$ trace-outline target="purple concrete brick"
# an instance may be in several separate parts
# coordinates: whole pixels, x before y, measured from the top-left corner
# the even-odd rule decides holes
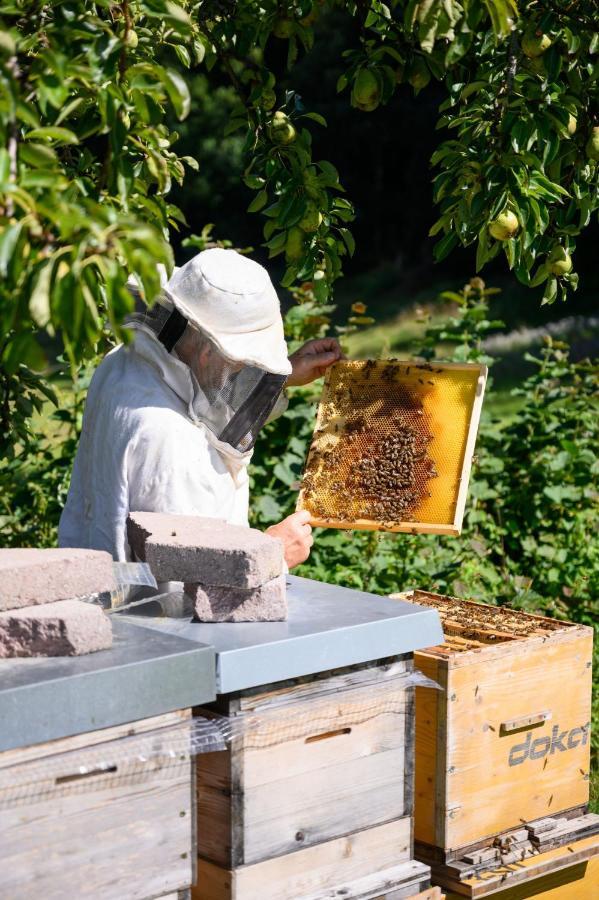
[[[112,647],[112,626],[109,618],[99,606],[77,600],[67,600],[0,612],[0,658],[66,656],[81,655]]]
[[[130,545],[137,558],[147,562],[158,582],[177,581],[234,587],[247,590],[257,588],[280,575],[284,572],[283,543],[255,529],[227,524],[222,520],[197,517],[133,512],[128,519],[128,535]]]
[[[235,588],[186,583],[184,586],[185,594],[193,600],[197,618],[204,622],[251,622],[282,621],[287,619],[286,580],[284,575],[280,575],[260,587],[250,590],[242,590]]]
[[[73,548],[61,548],[41,549],[18,548],[14,549],[0,549],[0,610],[14,609],[63,600],[72,599],[114,590],[116,586],[112,558],[108,552]]]

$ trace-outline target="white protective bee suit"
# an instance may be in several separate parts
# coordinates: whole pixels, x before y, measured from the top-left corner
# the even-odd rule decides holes
[[[212,249],[199,254],[173,274],[159,303],[145,312],[131,317],[129,324],[135,330],[132,342],[112,350],[96,370],[89,388],[80,441],[67,500],[59,525],[59,545],[107,550],[117,560],[130,559],[125,522],[130,511],[147,511],[215,517],[237,524],[248,525],[248,466],[258,431],[282,406],[282,391],[290,369],[278,298],[265,268],[232,250]],[[187,365],[177,354],[192,351],[193,364]]]

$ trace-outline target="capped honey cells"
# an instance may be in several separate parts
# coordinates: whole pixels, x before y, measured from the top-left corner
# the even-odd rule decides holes
[[[305,469],[298,507],[310,511],[312,524],[331,527],[459,534],[465,493],[486,376],[485,366],[392,360],[339,362],[328,370],[314,434]]]

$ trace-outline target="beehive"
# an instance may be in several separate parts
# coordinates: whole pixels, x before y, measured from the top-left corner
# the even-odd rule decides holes
[[[592,631],[590,627],[419,591],[397,597],[437,609],[445,632],[445,644],[415,652],[415,665],[443,689],[416,688],[415,836],[418,848],[417,857],[428,862],[444,862],[459,858],[466,848],[479,847],[495,837],[539,818],[558,815],[584,807],[589,797]]]
[[[0,898],[60,900],[70,896],[98,900],[148,900],[181,898],[194,881],[194,758],[186,751],[172,755],[173,732],[183,742],[192,718],[188,709],[0,753]]]
[[[485,366],[384,360],[339,362],[328,370],[297,507],[310,511],[312,525],[340,528],[450,534],[460,534],[468,482],[487,372]]]
[[[233,720],[248,721],[248,727],[226,752],[198,756],[197,785],[198,878],[192,900],[329,900],[333,897],[372,898],[386,895],[408,897],[429,885],[430,868],[412,859],[413,695],[407,685],[412,660],[407,655],[381,663],[370,663],[221,696],[213,706],[199,710],[201,716],[218,712]]]

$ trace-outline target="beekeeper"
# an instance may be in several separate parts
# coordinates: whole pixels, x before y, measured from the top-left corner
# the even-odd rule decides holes
[[[284,386],[310,383],[342,355],[335,339],[310,341],[288,358],[278,297],[265,268],[235,251],[215,248],[200,253],[172,274],[158,303],[128,320],[134,332],[132,343],[112,350],[98,367],[89,387],[81,437],[67,500],[59,525],[59,545],[108,550],[117,561],[130,558],[126,529],[128,511],[149,511],[212,517],[247,526],[249,501],[248,466],[260,427],[284,408]],[[289,568],[306,560],[313,541],[307,515],[303,510],[268,528],[268,533],[282,540]]]

